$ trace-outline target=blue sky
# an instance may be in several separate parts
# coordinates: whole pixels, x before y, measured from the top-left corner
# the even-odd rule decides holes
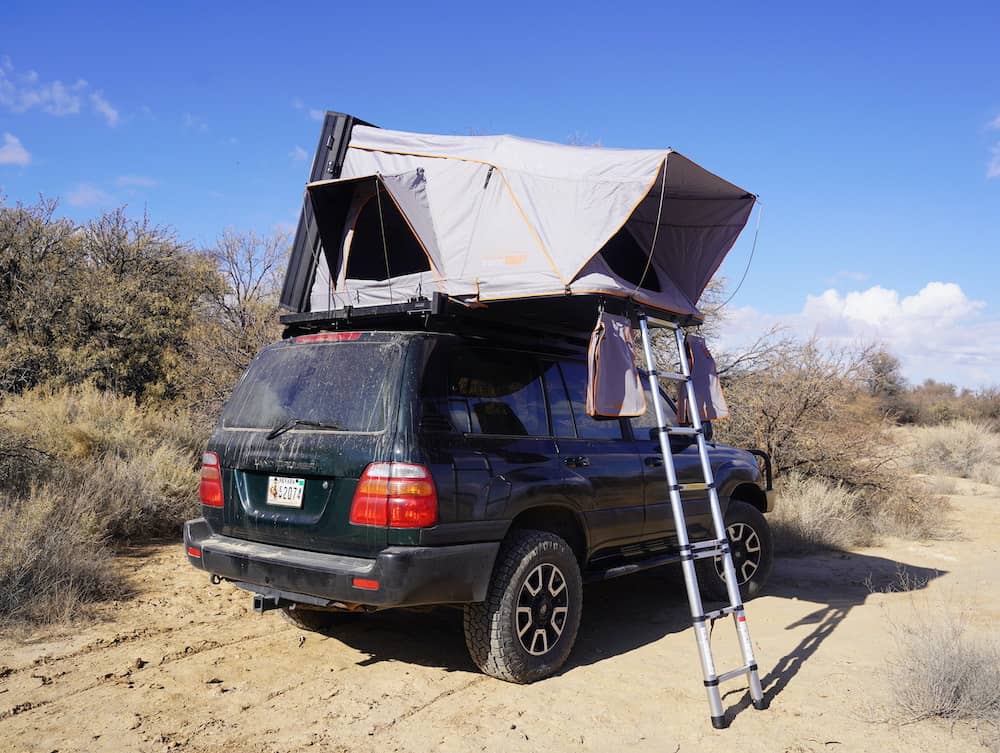
[[[510,133],[560,142],[573,138],[620,147],[672,147],[761,196],[764,212],[760,243],[747,280],[731,305],[727,335],[733,344],[776,321],[805,336],[815,331],[837,343],[880,337],[901,355],[911,381],[931,377],[973,387],[1000,382],[1000,5],[993,3],[841,3],[834,12],[810,12],[808,4],[647,4],[478,4],[380,3],[370,9],[342,4],[172,3],[168,5],[37,3],[7,0],[0,21],[0,187],[9,202],[34,200],[39,193],[62,198],[61,212],[81,220],[124,202],[196,244],[210,244],[225,227],[269,231],[294,224],[319,125],[316,111],[343,110],[388,128],[443,133]],[[746,232],[722,270],[733,281],[742,274],[753,233]]]

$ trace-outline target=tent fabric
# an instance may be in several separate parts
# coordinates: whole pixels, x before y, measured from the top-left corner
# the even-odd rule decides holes
[[[323,257],[317,259],[310,304],[312,311],[396,301],[437,290],[460,300],[484,302],[557,295],[594,293],[628,298],[677,315],[698,317],[697,300],[748,219],[756,197],[671,150],[630,150],[567,146],[504,136],[471,137],[426,135],[356,126],[353,130],[340,179],[309,184],[307,188],[322,239]],[[415,269],[409,255],[416,242],[428,261],[426,269]],[[391,236],[385,232],[387,206],[397,223]],[[364,263],[351,262],[351,254],[371,257]],[[377,207],[379,223],[371,222]]]
[[[588,351],[588,381],[586,397],[586,413],[595,417],[635,417],[643,415],[646,410],[645,394],[636,364],[632,328],[628,318],[601,311],[590,340]]]
[[[709,421],[728,417],[729,413],[727,404],[723,393],[714,358],[708,348],[704,337],[689,334],[685,338],[685,347],[690,366],[692,384],[698,411],[701,419]],[[688,416],[689,407],[688,403],[687,390],[682,388],[678,392],[677,411],[679,423],[686,423],[690,420]]]

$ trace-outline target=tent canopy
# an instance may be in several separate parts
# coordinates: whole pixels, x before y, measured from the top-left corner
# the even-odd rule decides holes
[[[310,301],[311,311],[397,302],[438,291],[458,300],[483,303],[580,294],[598,294],[628,298],[678,316],[700,317],[695,304],[747,221],[756,197],[671,150],[628,150],[567,146],[505,136],[467,137],[422,135],[355,125],[339,179],[310,183],[307,188],[324,253],[316,258]]]

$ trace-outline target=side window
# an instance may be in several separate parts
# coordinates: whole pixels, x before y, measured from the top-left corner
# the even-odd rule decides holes
[[[548,426],[539,365],[534,358],[514,352],[477,350],[462,350],[457,352],[449,367],[448,382],[448,407],[452,422],[456,425],[456,412],[468,417],[469,432],[487,434],[548,436]]]
[[[542,362],[543,379],[552,423],[552,434],[557,437],[577,437],[576,430],[569,398],[558,365],[553,362]]]
[[[449,364],[455,352],[447,343],[437,342],[434,347],[432,354],[425,367],[421,382],[421,407],[420,428],[425,431],[466,433],[470,431],[470,420],[468,407],[466,399],[450,397],[448,394]]]
[[[630,419],[633,430],[633,436],[638,440],[644,440],[648,438],[650,429],[658,425],[650,391],[649,380],[646,374],[641,374],[646,400],[646,412],[641,416]],[[668,424],[676,427],[678,423],[676,414],[671,404],[663,399],[662,404],[665,412]]]
[[[588,415],[586,411],[586,396],[588,373],[586,364],[582,362],[568,361],[561,364],[562,370],[576,422],[577,433],[580,438],[597,439],[622,439],[622,428],[620,419],[598,419]]]

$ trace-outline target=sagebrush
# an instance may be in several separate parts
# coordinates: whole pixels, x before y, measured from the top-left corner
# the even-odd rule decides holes
[[[54,389],[40,388],[5,398],[0,411],[0,513],[0,620],[15,618],[37,622],[56,621],[75,614],[81,604],[122,593],[123,586],[112,577],[108,562],[109,552],[119,545],[178,535],[182,521],[197,514],[197,463],[209,428],[183,413],[138,406],[132,397],[114,396],[91,385]]]

